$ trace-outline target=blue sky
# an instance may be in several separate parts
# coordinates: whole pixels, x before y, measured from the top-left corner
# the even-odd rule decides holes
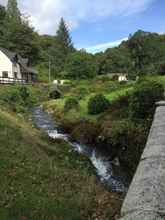
[[[77,48],[84,48],[93,53],[98,51],[105,50],[106,48],[118,45],[123,39],[127,39],[130,33],[133,33],[139,29],[152,32],[165,33],[165,0],[44,0],[40,1],[36,0],[18,0],[19,7],[23,13],[30,16],[30,20],[35,29],[42,34],[55,34],[60,19],[62,16],[66,20],[71,32],[72,38],[74,43]],[[5,5],[8,0],[0,0],[0,3]]]
[[[151,1],[144,10],[128,15],[120,14],[122,15],[117,15],[109,16],[92,23],[90,22],[82,22],[80,26],[72,32],[73,39],[76,44],[79,48],[83,47],[87,48],[91,52],[95,52],[106,49],[108,47],[114,46],[124,40],[128,37],[130,33],[133,33],[140,29],[147,31],[162,33],[165,33],[165,0],[157,0],[155,1]]]

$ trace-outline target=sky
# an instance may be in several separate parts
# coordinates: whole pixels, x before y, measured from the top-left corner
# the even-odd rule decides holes
[[[60,18],[63,16],[68,25],[75,47],[79,49],[83,48],[90,52],[94,53],[105,50],[107,48],[119,45],[122,41],[127,39],[129,35],[140,29],[147,31],[161,33],[165,33],[165,0],[40,0],[42,1],[34,0],[18,0],[19,7],[22,13],[29,16],[31,23],[40,34],[48,34],[55,35]],[[6,5],[7,0],[0,0],[0,4]]]

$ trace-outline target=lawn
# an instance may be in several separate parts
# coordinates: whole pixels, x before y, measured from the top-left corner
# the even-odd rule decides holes
[[[73,84],[71,88],[64,92],[64,96],[60,99],[56,100],[51,100],[47,102],[44,103],[45,110],[46,109],[54,112],[57,119],[58,121],[61,117],[62,118],[71,122],[74,122],[78,120],[84,119],[94,121],[96,121],[100,115],[89,115],[88,112],[88,102],[90,98],[96,94],[100,93],[105,95],[105,96],[110,102],[111,103],[116,100],[120,97],[126,95],[126,94],[131,92],[133,88],[133,84],[128,83],[128,84],[121,85],[120,83],[111,81],[102,82],[97,80],[87,81],[87,82],[83,80],[82,81],[76,82],[72,82]],[[65,102],[66,101],[68,97],[76,97],[79,101],[79,108],[77,109],[73,109],[67,112],[64,112],[64,108]]]

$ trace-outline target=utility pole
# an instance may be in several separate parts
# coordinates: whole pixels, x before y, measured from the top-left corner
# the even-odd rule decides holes
[[[51,61],[49,56],[49,85],[51,82]]]

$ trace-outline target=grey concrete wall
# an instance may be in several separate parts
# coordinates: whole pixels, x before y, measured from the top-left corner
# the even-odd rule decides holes
[[[121,213],[121,220],[160,220],[165,219],[165,102],[157,102],[157,107],[154,118],[153,122],[145,149],[140,161],[137,171],[134,177],[131,185],[129,189],[122,208]]]

